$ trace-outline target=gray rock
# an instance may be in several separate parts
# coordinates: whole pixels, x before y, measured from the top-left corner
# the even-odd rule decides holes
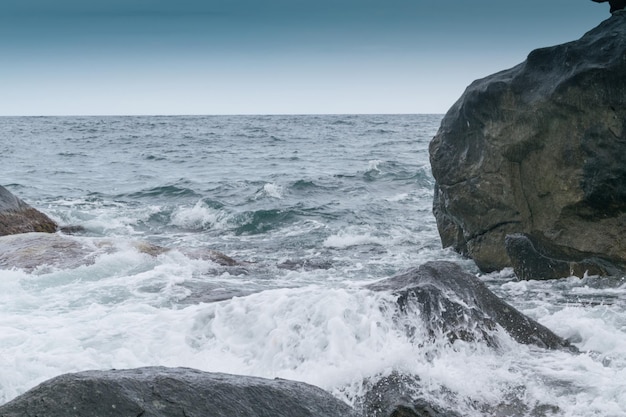
[[[202,372],[194,369],[180,368],[149,367],[129,370],[92,371],[63,375],[47,381],[0,407],[0,417],[19,417],[34,416],[57,417],[117,417],[121,416],[136,417],[282,417],[349,417],[355,415],[350,407],[319,388],[304,383],[278,379],[272,380],[254,377]]]
[[[544,326],[523,314],[490,291],[483,282],[473,275],[465,272],[456,263],[440,261],[427,263],[404,273],[370,285],[369,289],[381,291],[392,291],[398,295],[398,301],[401,311],[418,308],[431,338],[447,337],[451,341],[458,339],[469,341],[482,341],[493,347],[498,347],[498,340],[495,332],[500,328],[504,329],[513,339],[522,344],[531,344],[550,349],[565,349],[575,352],[576,348]]]
[[[362,402],[359,406],[365,417],[460,417],[459,414],[451,410],[443,408],[424,399],[420,392],[421,381],[417,377],[400,374],[394,372],[388,376],[381,378],[368,387]]]
[[[516,276],[523,280],[537,280],[556,279],[571,276],[582,277],[586,275],[617,275],[621,272],[608,262],[598,258],[588,257],[584,254],[577,254],[561,255],[568,260],[553,258],[559,254],[558,248],[551,250],[545,249],[535,238],[522,234],[506,235],[505,246]]]
[[[472,83],[447,113],[430,145],[430,160],[436,184],[433,208],[443,245],[472,258],[483,271],[498,270],[512,265],[503,243],[506,235],[520,233],[536,236],[558,253],[548,252],[548,257],[569,261],[578,253],[601,257],[619,267],[626,262],[626,240],[623,235],[626,225],[626,75],[626,14],[616,14],[576,41],[532,51],[524,63]]]
[[[0,185],[0,236],[31,232],[43,232],[52,233],[57,230],[57,224],[46,215],[33,208],[17,197],[5,188]]]
[[[94,257],[103,252],[99,249],[106,250],[111,246],[101,243],[99,248],[95,245],[90,245],[84,241],[58,234],[33,232],[4,236],[0,236],[0,269],[18,268],[29,272],[40,266],[52,266],[69,269],[93,263]]]
[[[40,266],[52,266],[64,269],[72,269],[84,265],[92,264],[97,256],[119,250],[113,241],[106,239],[68,236],[63,234],[57,234],[35,232],[4,236],[0,236],[0,269],[9,269],[13,268],[22,269],[29,272]],[[231,267],[242,266],[243,264],[220,252],[205,248],[180,248],[181,252],[193,259],[209,260],[223,267]],[[138,252],[155,257],[172,250],[167,248],[142,241],[130,242]]]

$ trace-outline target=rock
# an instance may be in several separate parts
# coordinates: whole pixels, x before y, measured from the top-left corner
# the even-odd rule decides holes
[[[5,269],[17,268],[30,272],[38,267],[46,265],[59,267],[65,269],[70,269],[93,263],[95,257],[103,252],[99,249],[106,250],[108,246],[103,244],[101,248],[73,238],[58,234],[33,232],[0,237],[0,268]]]
[[[539,279],[537,280],[556,279],[571,276],[582,277],[586,275],[616,275],[620,272],[609,263],[599,258],[586,258],[584,254],[572,257],[570,253],[569,260],[555,259],[544,253],[551,253],[554,257],[558,249],[550,251],[541,248],[540,244],[529,236],[522,234],[506,235],[505,246],[516,275],[519,279],[526,280]]]
[[[0,185],[0,236],[31,232],[41,232],[52,233],[57,230],[57,224],[46,215],[33,208],[15,196],[5,188]]]
[[[472,258],[482,271],[498,270],[512,265],[505,247],[505,235],[521,233],[538,238],[550,249],[546,256],[569,262],[579,253],[604,259],[621,270],[626,260],[626,241],[623,237],[626,223],[626,133],[626,12],[611,17],[576,41],[532,51],[524,63],[472,83],[444,117],[429,150],[433,175],[436,181],[433,211],[436,217],[442,244]]]
[[[367,390],[362,402],[359,407],[365,417],[460,417],[459,414],[451,410],[444,410],[440,406],[430,403],[420,395],[420,381],[417,377],[400,374],[395,372],[390,375],[380,379],[370,386],[366,388]]]
[[[224,266],[232,267],[233,266],[241,266],[246,265],[218,251],[204,248],[194,248],[192,249],[182,249],[181,252],[192,259],[196,259],[209,260],[219,265]]]
[[[34,232],[5,236],[0,236],[0,269],[18,268],[30,272],[41,266],[53,266],[63,269],[72,269],[84,265],[89,265],[93,263],[96,257],[106,253],[112,253],[120,249],[110,239],[82,238],[58,234]],[[222,253],[214,250],[197,248],[181,248],[181,253],[193,259],[209,260],[223,267],[241,266],[242,264]],[[139,252],[155,257],[170,251],[171,249],[141,241],[131,242],[131,246]]]
[[[544,326],[523,314],[491,292],[476,276],[465,272],[456,263],[440,261],[427,263],[404,273],[370,285],[367,288],[379,291],[392,291],[398,295],[398,302],[401,312],[417,308],[428,330],[428,336],[435,340],[443,336],[452,342],[458,339],[468,341],[482,341],[493,347],[499,346],[496,331],[500,328],[504,329],[513,339],[522,344],[531,344],[544,348],[577,351],[569,342],[555,334]]]
[[[333,263],[327,260],[305,259],[301,260],[287,260],[277,264],[277,268],[282,269],[296,271],[302,270],[306,271],[319,270],[327,270],[333,267]]]
[[[254,377],[202,372],[194,369],[182,368],[149,367],[129,370],[91,371],[63,375],[47,381],[0,407],[0,417],[40,416],[53,417],[123,416],[162,417],[230,417],[234,416],[243,417],[324,417],[355,416],[350,407],[319,388],[304,383],[278,379],[273,380]]]

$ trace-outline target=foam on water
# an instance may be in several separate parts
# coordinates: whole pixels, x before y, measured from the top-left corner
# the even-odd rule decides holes
[[[583,280],[572,278],[549,282],[514,282],[510,269],[481,277],[498,295],[560,335],[571,339],[583,353],[577,355],[519,345],[503,333],[497,350],[482,344],[420,337],[420,314],[400,315],[392,294],[367,291],[363,285],[431,260],[453,260],[472,272],[478,272],[472,262],[441,248],[432,211],[432,188],[427,149],[441,116],[278,116],[274,117],[76,118],[1,118],[0,133],[12,139],[12,154],[0,154],[4,173],[3,185],[63,224],[80,224],[88,230],[78,240],[107,239],[112,250],[94,253],[93,263],[70,269],[45,265],[31,272],[0,269],[0,404],[51,377],[70,371],[161,365],[301,380],[323,387],[351,404],[358,404],[367,387],[383,376],[399,373],[417,378],[414,394],[466,416],[507,415],[506,405],[530,414],[575,417],[626,415],[626,285],[590,277]],[[207,258],[191,256],[189,250],[215,249],[244,262],[234,267],[223,267]],[[138,240],[172,249],[155,257],[138,251]]]
[[[425,342],[425,337],[406,335],[405,324],[420,325],[420,315],[399,318],[394,295],[372,292],[350,282],[335,281],[331,286],[308,285],[292,288],[279,288],[212,304],[182,305],[177,302],[189,294],[184,284],[195,280],[203,265],[175,252],[154,258],[131,249],[100,256],[94,265],[33,276],[20,271],[3,271],[0,283],[0,350],[2,402],[48,378],[66,372],[93,369],[124,368],[152,365],[187,366],[205,370],[302,380],[319,386],[352,403],[357,403],[368,378],[385,376],[394,371],[419,376],[419,395],[470,415],[483,415],[479,407],[495,407],[515,396],[531,406],[545,404],[559,407],[565,416],[619,415],[626,405],[625,385],[626,345],[623,317],[615,306],[567,307],[541,317],[542,322],[562,334],[579,334],[580,355],[520,346],[503,334],[500,351],[480,344]],[[228,286],[228,276],[206,276],[202,279],[219,281]]]
[[[222,229],[226,227],[229,215],[222,210],[213,208],[208,206],[201,200],[196,203],[193,207],[180,207],[176,208],[171,217],[171,224],[185,229],[198,230],[202,230],[210,228],[215,229]]]
[[[323,243],[325,247],[341,249],[342,248],[347,248],[353,246],[366,245],[370,244],[379,245],[383,245],[388,242],[388,239],[371,235],[370,233],[354,234],[346,232],[343,232],[338,234],[332,235],[325,239]]]
[[[274,198],[281,199],[283,198],[283,190],[282,186],[272,183],[268,183],[264,185],[262,190],[264,195]]]

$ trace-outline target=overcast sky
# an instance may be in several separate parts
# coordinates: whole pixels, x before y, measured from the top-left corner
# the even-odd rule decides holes
[[[408,113],[445,113],[471,81],[521,63],[532,49],[577,39],[609,16],[608,5],[584,0],[527,0],[523,1],[467,0],[17,0],[0,0],[0,115],[217,114]]]

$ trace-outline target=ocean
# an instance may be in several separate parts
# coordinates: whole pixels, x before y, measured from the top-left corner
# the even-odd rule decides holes
[[[305,381],[320,387],[357,407],[370,383],[395,372],[417,377],[414,394],[466,416],[487,416],[486,410],[508,403],[508,415],[563,416],[626,416],[626,280],[572,277],[546,282],[518,282],[510,269],[482,276],[471,261],[441,247],[432,210],[433,183],[427,147],[438,128],[442,115],[315,115],[310,116],[0,117],[0,184],[60,224],[83,226],[84,231],[71,237],[82,242],[106,242],[110,250],[95,250],[90,263],[76,267],[45,264],[32,270],[0,269],[0,405],[55,375],[90,369],[118,369],[157,365]],[[518,344],[504,334],[498,350],[476,342],[430,343],[409,337],[393,312],[394,295],[367,290],[364,286],[432,260],[449,260],[478,275],[497,295],[579,347],[580,355]],[[234,267],[189,254],[213,250],[239,261]],[[137,250],[139,241],[171,249],[155,257]]]

